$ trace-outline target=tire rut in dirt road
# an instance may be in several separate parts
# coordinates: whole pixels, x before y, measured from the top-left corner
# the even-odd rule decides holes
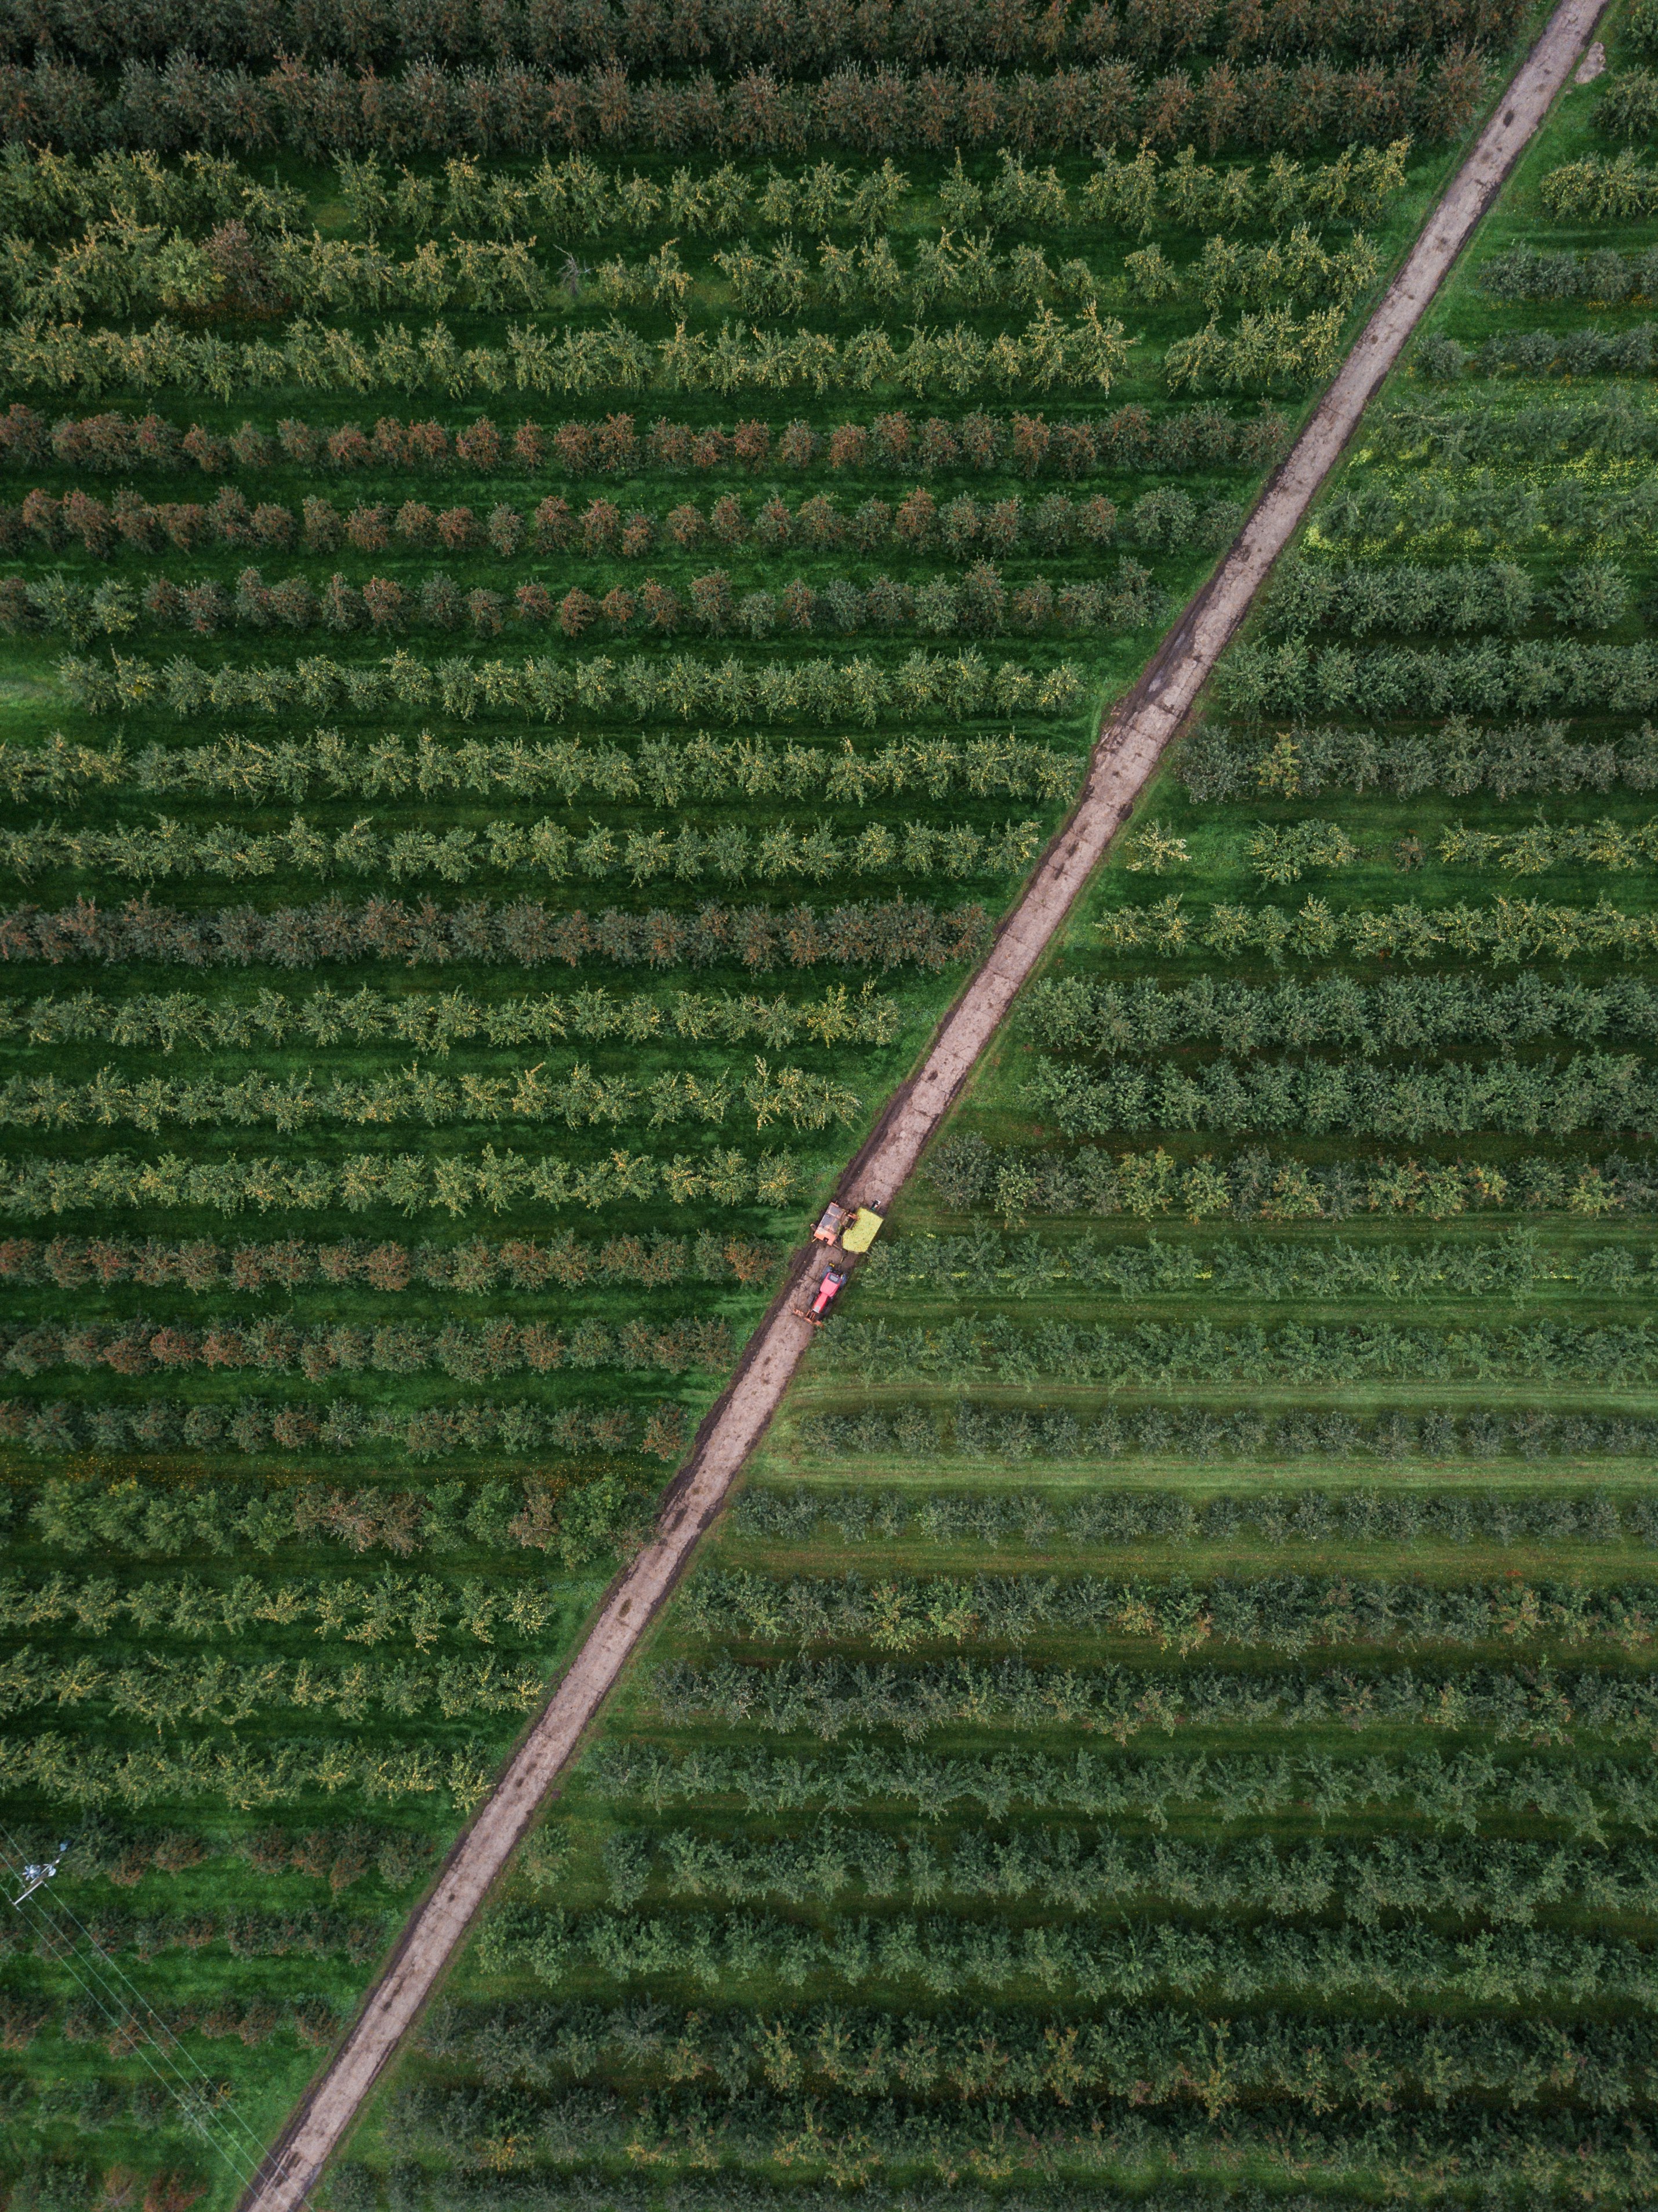
[[[1078,806],[1055,837],[987,956],[946,1017],[920,1070],[901,1088],[841,1181],[842,1194],[886,1211],[1115,834],[1439,285],[1571,73],[1607,0],[1563,0],[1291,452],[1261,495],[1231,551],[1101,732]],[[790,1310],[824,1267],[822,1248],[809,1246],[792,1261],[787,1283],[756,1333],[665,1499],[655,1537],[611,1587],[592,1630],[498,1784],[454,1847],[435,1886],[414,1915],[338,2051],[312,2085],[241,2202],[240,2212],[296,2212],[415,2019],[536,1810],[575,1755],[582,1736],[764,1431],[813,1334]]]

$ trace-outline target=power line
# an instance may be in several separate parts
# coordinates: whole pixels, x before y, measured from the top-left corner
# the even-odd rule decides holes
[[[178,2107],[185,2125],[215,2149],[240,2179],[244,2174],[246,2151],[238,2116],[222,2096],[218,2086],[184,2052],[161,2021],[148,2008],[137,2022],[138,2036],[127,2045]],[[83,1993],[125,2041],[133,2036],[133,2008],[114,1981],[100,1974],[97,1964],[75,1957],[72,1949],[58,1959]],[[50,1913],[27,1916],[63,1940],[65,1932]]]
[[[186,2128],[210,2143],[237,2175],[242,2172],[246,2148],[236,2137],[242,2127],[234,2109],[220,2098],[219,2087],[183,2047],[149,2004],[134,2005],[117,1978],[100,1972],[100,1961],[108,1965],[108,1954],[97,1950],[92,1960],[82,1960],[58,1917],[33,1905],[23,1916],[58,1939],[58,1962],[114,2030],[178,2106]],[[130,2039],[136,2026],[138,2039]]]
[[[52,1954],[115,2032],[127,2037],[137,2024],[139,2038],[129,2046],[178,2106],[185,2126],[220,2155],[243,2187],[249,2185],[264,2154],[264,2145],[241,2118],[233,2101],[222,2100],[217,2085],[106,1949],[62,1897],[47,1890],[70,1844],[63,1844],[51,1861],[29,1863],[9,1829],[0,1831],[19,1863],[8,1870],[25,1886],[9,1901],[27,1923],[55,1939]],[[71,1923],[79,1940],[64,1924]]]
[[[177,2045],[164,2023],[151,2013],[137,2021],[137,2038],[132,2040],[133,2008],[114,1981],[101,1975],[95,1962],[76,1957],[72,1941],[53,1914],[30,1907],[23,1916],[39,1928],[49,1930],[64,1948],[58,1950],[57,1960],[178,2108],[185,2126],[216,2152],[240,2179],[245,2173],[246,2148],[230,2130],[240,2126],[233,2107],[226,2106],[216,2084]]]

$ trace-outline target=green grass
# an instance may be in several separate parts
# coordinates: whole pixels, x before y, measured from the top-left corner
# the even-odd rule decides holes
[[[319,1634],[319,1622],[242,1612],[240,1627],[205,1635],[160,1613],[147,1626],[128,1614],[82,1634],[61,1606],[38,1626],[9,1628],[0,1841],[9,1857],[72,1835],[75,1847],[49,1895],[97,1930],[101,1917],[112,1969],[176,2032],[190,2063],[225,2087],[239,2124],[259,2142],[269,2139],[507,1748],[522,1711],[443,1711],[434,1690],[417,1712],[389,1717],[383,1699],[398,1667],[435,1668],[490,1656],[549,1678],[580,1636],[605,1577],[641,1526],[673,1447],[657,1458],[604,1434],[513,1449],[471,1441],[434,1463],[410,1451],[395,1424],[422,1412],[527,1400],[548,1425],[577,1405],[633,1419],[634,1435],[664,1401],[675,1407],[688,1437],[723,1376],[712,1365],[681,1374],[601,1364],[465,1382],[373,1367],[313,1381],[296,1373],[153,1368],[140,1376],[13,1359],[2,1470],[15,1507],[6,1530],[6,1571],[79,1590],[88,1577],[110,1582],[116,1596],[149,1582],[186,1599],[251,1577],[262,1589],[283,1579],[313,1578],[325,1597],[342,1583],[429,1577],[450,1592],[468,1577],[497,1594],[527,1585],[542,1589],[548,1610],[535,1631],[519,1634],[498,1622],[489,1646],[459,1624],[417,1652],[406,1629],[374,1646]],[[668,1283],[595,1274],[581,1284],[458,1293],[425,1282],[394,1292],[347,1280],[191,1291],[154,1268],[107,1289],[30,1280],[9,1249],[0,1276],[0,1328],[148,1321],[198,1330],[261,1318],[301,1328],[537,1322],[573,1337],[584,1322],[617,1328],[634,1319],[724,1318],[739,1346],[769,1296],[777,1250],[797,1237],[807,1206],[872,1126],[963,978],[960,964],[940,972],[785,967],[754,974],[734,958],[703,968],[549,964],[531,973],[466,957],[408,966],[371,959],[288,969],[137,962],[15,963],[9,989],[16,1002],[89,988],[107,997],[187,989],[216,1004],[246,1003],[267,985],[296,996],[325,985],[340,992],[459,989],[489,1005],[527,989],[573,994],[593,981],[671,1009],[676,992],[750,993],[815,1001],[830,984],[857,993],[867,981],[890,1003],[890,1042],[809,1049],[804,1043],[769,1053],[780,1063],[831,1074],[855,1095],[839,1125],[760,1129],[734,1104],[722,1124],[315,1126],[278,1134],[267,1123],[135,1131],[124,1124],[9,1127],[0,1135],[0,1159],[15,1171],[46,1154],[76,1163],[118,1151],[150,1159],[221,1160],[233,1153],[336,1165],[349,1155],[416,1153],[425,1165],[492,1144],[595,1169],[617,1150],[706,1163],[716,1151],[791,1155],[788,1178],[777,1178],[767,1196],[726,1202],[614,1199],[590,1210],[525,1199],[451,1215],[438,1206],[224,1212],[197,1204],[70,1210],[7,1223],[15,1237],[270,1244],[287,1239],[449,1250],[478,1240],[548,1242],[570,1229],[593,1244],[657,1231],[771,1246],[773,1272],[761,1263]],[[726,2123],[691,2058],[671,2062],[644,2022],[634,2058],[605,2057],[594,2078],[621,2082],[624,2106],[610,2113],[576,2103],[563,2150],[537,2131],[540,2091],[479,2114],[483,2148],[459,2138],[440,2159],[414,2123],[373,2135],[371,2158],[393,2165],[394,2212],[421,2212],[429,2170],[477,2152],[484,2173],[454,2185],[453,2202],[506,2203],[517,2191],[516,2170],[552,2160],[593,2172],[603,2200],[631,2164],[654,2187],[703,2172],[711,2203],[744,2185],[738,2169],[793,2184],[872,2177],[873,2202],[890,2179],[922,2182],[930,2174],[991,2188],[998,2195],[1023,2158],[1017,2126],[1000,2114],[957,2118],[943,2096],[921,2095],[907,2148],[878,2171],[858,2112],[823,2136],[811,2084],[758,2086],[762,2141],[725,2133]],[[197,2188],[206,2212],[227,2212],[238,2191],[236,2161],[216,2141],[191,2137],[177,2106],[137,2099],[149,2081],[143,2042],[83,2035],[85,1949],[56,1958],[15,1948],[0,1960],[0,1996],[22,2024],[0,2033],[0,2166],[18,2177],[13,2210],[143,2201],[149,2212],[170,2212]],[[319,586],[336,568],[359,583],[373,572],[413,585],[433,567],[449,570],[465,589],[542,582],[557,596],[577,582],[596,596],[650,574],[679,584],[700,568],[726,567],[738,592],[794,578],[860,583],[885,571],[906,584],[955,576],[963,564],[941,550],[907,556],[896,544],[864,556],[752,549],[632,559],[344,549],[331,556],[208,546],[94,561],[74,543],[55,550],[35,540],[18,540],[7,569],[37,582],[60,568],[73,582],[140,584],[152,573],[228,586],[250,562],[267,580],[298,570]],[[1045,835],[1064,810],[1048,802],[932,796],[923,787],[876,802],[864,811],[770,799],[689,801],[683,810],[598,800],[569,809],[464,793],[393,801],[311,795],[258,805],[98,793],[14,810],[14,825],[52,814],[88,827],[112,829],[166,812],[194,828],[222,818],[250,831],[274,830],[298,808],[331,834],[370,815],[376,830],[474,827],[488,819],[555,815],[580,836],[591,820],[618,831],[738,822],[751,832],[821,810],[840,836],[875,821],[968,822],[982,830],[1028,817]],[[507,500],[522,510],[562,491],[578,510],[595,495],[659,514],[693,496],[704,507],[735,489],[750,513],[770,494],[832,493],[844,512],[878,497],[895,506],[917,478],[878,469],[792,471],[774,460],[753,474],[671,472],[641,459],[627,473],[573,479],[510,461],[483,472],[368,468],[345,475],[288,464],[230,472],[251,497],[293,505],[320,490],[341,504],[466,501],[480,514]],[[154,403],[180,426],[191,420],[228,433],[251,415],[268,432],[289,414],[325,428],[385,413],[435,414],[453,432],[485,405],[507,432],[520,415],[590,418],[625,405],[646,426],[660,404],[694,427],[763,413],[776,436],[791,414],[825,435],[838,424],[907,408],[918,422],[934,407],[954,416],[979,396],[878,391],[851,398],[799,392],[665,399],[657,394],[594,394],[578,402],[264,390],[224,400],[168,392]],[[1061,718],[883,716],[876,727],[804,721],[769,733],[769,742],[875,752],[892,739],[1014,734],[1052,747],[1080,768],[1098,708],[1144,665],[1169,612],[1199,585],[1216,556],[1196,538],[1157,554],[1124,546],[1151,571],[1162,611],[1136,627],[1103,635],[972,640],[991,660],[1013,657],[1046,670],[1064,656],[1083,662],[1087,704]],[[216,1548],[198,1532],[189,1538],[141,1539],[109,1521],[94,1542],[76,1550],[29,1509],[118,1496],[135,1482],[171,1502],[198,1506],[233,1484],[239,1512],[252,1498],[314,1500],[319,1486],[416,1500],[434,1528],[406,1555],[383,1540],[361,1552],[291,1521],[274,1534],[256,1516]],[[242,1453],[185,1444],[176,1434],[161,1449],[32,1450],[27,1423],[40,1408],[141,1409],[156,1400],[233,1409],[246,1395],[272,1407],[351,1400],[385,1419],[385,1431],[346,1453],[310,1448]],[[389,887],[412,905],[428,890],[446,908],[476,896],[544,898],[555,913],[658,908],[686,915],[709,900],[786,908],[802,896],[821,908],[846,899],[975,900],[994,919],[1015,894],[1007,877],[957,882],[902,872],[817,884],[669,881],[549,885],[527,877]],[[0,736],[27,749],[61,727],[71,741],[143,750],[210,743],[224,729],[261,743],[307,735],[318,719],[296,709],[276,720],[250,711],[178,716],[153,705],[97,718],[81,713],[58,672],[64,640],[19,634],[9,640],[0,675]],[[0,1074],[89,1083],[106,1063],[134,1081],[314,1072],[318,1082],[372,1082],[417,1056],[406,1046],[310,1046],[298,1031],[279,1046],[179,1047],[170,1054],[92,1039],[33,1043],[15,1027],[0,1047]],[[1109,394],[1015,389],[983,403],[999,416],[1011,410],[1096,418],[1125,404],[1173,412],[1161,371],[1167,347],[1205,319],[1193,299],[1146,307],[1123,292],[1122,263],[1138,240],[1116,233],[1043,237],[1052,252],[1090,258],[1102,287],[1102,307],[1122,315],[1133,340],[1127,366]],[[561,1859],[543,1843],[512,1899],[591,1916],[615,1890],[604,1842],[620,1826],[641,1825],[583,1782],[544,1834],[569,1832],[569,1855]],[[234,629],[196,640],[145,617],[113,642],[161,664],[180,651],[210,671],[326,653],[353,668],[373,663],[392,647],[388,639]],[[579,1062],[638,1081],[666,1069],[744,1079],[754,1045],[722,1047],[671,1036],[648,1043],[573,1039],[545,1054],[555,1073]],[[687,2017],[714,2007],[742,2034],[823,1993],[778,1978],[763,1966],[720,1990],[676,1969],[650,1986],[694,2041]],[[245,902],[261,912],[337,895],[359,901],[378,886],[279,872],[251,881],[158,881],[150,895],[187,915]],[[821,1538],[783,1547],[735,1540],[731,1558],[776,1573],[781,1583],[854,1565],[969,1568],[969,1555],[898,1545],[865,1555]],[[855,652],[890,671],[918,643],[953,653],[969,641],[777,632],[765,647],[689,641],[683,634],[659,649],[737,653],[746,661],[847,659]],[[317,1908],[367,1924],[322,1950],[244,1957],[231,1949],[223,1916],[257,1910],[265,1915]],[[227,1714],[222,1687],[198,1713],[153,1722],[139,1711],[140,1693],[203,1666],[279,1667],[240,1720]],[[517,659],[528,652],[565,661],[642,649],[636,634],[613,639],[598,625],[573,648],[555,632],[511,627],[498,641],[416,631],[407,641],[429,660],[454,652]],[[1199,506],[1252,495],[1259,472],[1249,467],[1102,471],[1069,487],[1077,496],[1102,490],[1126,514],[1142,493],[1175,480]],[[1368,226],[1382,263],[1376,289],[1402,253],[1455,157],[1452,149],[1416,149],[1406,186]],[[449,725],[434,712],[343,710],[325,717],[355,739],[430,727],[440,744],[474,737],[535,738],[523,716],[483,709],[474,723]],[[630,1732],[716,1748],[753,1741],[753,1732],[708,1726],[665,1732],[651,1717],[648,1668],[684,1642],[671,1615],[620,1704],[607,1743]],[[3,904],[123,903],[137,887],[68,869],[42,873],[5,895]],[[939,501],[968,493],[1034,501],[1058,479],[1027,481],[1011,465],[941,471],[925,478]],[[1165,2154],[1113,2139],[1056,2143],[1054,2172],[1145,2173]],[[1037,556],[1027,549],[999,564],[1008,588],[1041,578],[1057,586],[1109,579],[1119,556]],[[948,164],[907,161],[914,189],[893,234],[902,261],[934,222],[931,199]],[[59,494],[81,486],[107,498],[121,480],[52,462],[39,470],[8,469],[3,491],[9,502],[36,484]],[[512,1966],[485,1971],[470,1960],[452,1994],[464,2013],[537,1985]],[[308,195],[309,210],[337,235],[342,212],[332,173],[282,156],[273,174]],[[365,1705],[299,1705],[297,1683],[325,1680],[361,1656],[374,1695]],[[431,1761],[428,1786],[392,1800],[375,1795],[372,1761],[389,1745]],[[448,1076],[498,1074],[542,1055],[468,1041],[431,1065]],[[880,2005],[893,2015],[944,2018],[950,2009],[914,1971],[882,1990]],[[571,723],[586,744],[626,746],[656,734],[622,710]],[[131,486],[151,500],[211,500],[217,480],[135,471]],[[1293,385],[1225,403],[1236,419],[1271,404],[1294,426],[1312,395]],[[729,307],[700,246],[687,255],[699,272],[692,321],[716,322]],[[144,394],[34,396],[46,414],[151,404]],[[767,1464],[816,1486],[820,1469],[801,1461],[791,1416]],[[1088,1496],[1100,1469],[1079,1464],[1040,1471],[1055,1497]],[[459,344],[501,344],[509,317],[451,317]],[[471,2078],[459,2048],[416,2060],[406,2080]],[[568,1995],[609,2006],[615,1992],[591,1964],[565,1977]],[[54,1735],[90,1762],[78,1778],[54,1771],[37,1747]],[[859,1814],[902,1848],[909,1815],[896,1804]],[[171,1941],[179,1916],[220,1916],[212,1936],[186,1948]],[[913,1464],[859,1468],[891,1488],[942,1478]],[[1007,2016],[1035,2027],[1052,2008],[1037,1990],[1018,1991]],[[942,1218],[924,1192],[907,1200],[894,1225],[901,1232]],[[308,1765],[263,1773],[257,1761],[301,1737]],[[185,1742],[222,1760],[209,1787],[176,1754]],[[63,1671],[83,1656],[106,1677],[91,1691],[71,1689]],[[1177,264],[1191,261],[1199,240],[1169,228],[1159,239]],[[802,1822],[750,1821],[750,1840],[799,1836]],[[1070,1752],[1102,1740],[1068,1725],[1042,1740]],[[1467,1578],[1478,1557],[1432,1553],[1435,1572]],[[18,1655],[27,1644],[64,1702],[41,1705],[40,1679]],[[987,337],[1025,319],[1001,312],[971,317]],[[665,313],[635,317],[647,340],[671,334]],[[1199,1490],[1237,1471],[1220,1467],[1181,1474]],[[274,1839],[319,1872],[276,1867]],[[328,1869],[368,1862],[334,1896]],[[1273,2170],[1265,2135],[1237,2154]],[[1000,1730],[995,1741],[1028,1748],[1041,1731]],[[193,1862],[177,1873],[143,1863],[161,1852]],[[1074,191],[1090,165],[1067,157],[1059,166]],[[369,2212],[378,2185],[356,2176],[358,2212]],[[1163,1462],[1136,1462],[1127,1480],[1163,1479]],[[305,2014],[246,2014],[265,1997]],[[1577,1554],[1539,1547],[1540,1572]],[[726,1808],[692,1824],[736,1832]],[[262,335],[263,325],[215,325],[230,338]],[[959,1732],[969,1756],[990,1741],[981,1731]],[[338,2212],[349,2212],[349,2178],[334,2185]],[[653,176],[677,165],[655,154],[640,165]],[[1148,1573],[1173,1561],[1155,1546],[1145,1552]],[[1237,1559],[1267,1561],[1271,1546],[1242,1547]],[[944,1832],[968,1836],[972,1821],[951,1815]],[[643,1894],[648,1913],[664,1902],[658,1881]],[[1204,1832],[1203,1819],[1180,1814],[1183,1832]],[[989,159],[969,165],[983,182],[994,172]],[[641,2096],[660,2091],[659,2124]],[[1624,1468],[1611,1475],[1621,1495],[1633,1479]],[[1351,1481],[1351,1467],[1329,1470],[1333,1486]],[[1066,1572],[1102,1552],[1054,1563]],[[583,305],[575,319],[595,324],[600,311]],[[369,319],[342,316],[344,327],[366,331]]]
[[[1653,1389],[1599,1376],[1431,1380],[1424,1373],[1245,1387],[1218,1376],[1109,1392],[1078,1376],[986,1370],[946,1352],[913,1374],[859,1328],[1194,1327],[1649,1328],[1650,1212],[1637,1199],[1585,1218],[1552,1204],[1381,1212],[1263,1223],[1259,1206],[1152,1220],[1043,1199],[1043,1172],[1083,1150],[1033,1111],[1024,1091],[1038,1046],[1016,1012],[948,1128],[1036,1173],[1005,1205],[992,1173],[974,1201],[944,1147],[891,1210],[888,1265],[867,1269],[800,1378],[698,1574],[744,1573],[743,1618],[689,1591],[654,1631],[591,1751],[334,2179],[343,2207],[485,2200],[604,2206],[821,2201],[856,2187],[872,2205],[1289,2203],[1626,2206],[1643,2200],[1653,1899],[1642,1890],[1647,1727],[1617,1719],[1648,1698]],[[1521,878],[1394,863],[1395,842],[1446,827],[1647,819],[1651,803],[1624,788],[1507,800],[1368,793],[1199,804],[1181,786],[1176,755],[1138,810],[1187,842],[1187,860],[1154,880],[1108,862],[1043,969],[1048,977],[1263,984],[1324,971],[1383,981],[1392,969],[1108,951],[1092,925],[1125,902],[1326,899],[1335,908],[1516,895],[1649,910],[1648,870]],[[1124,1294],[1038,1279],[1036,1252],[1163,1249],[1457,1253],[1524,1231],[1538,1256],[1526,1296],[1363,1291],[1254,1297],[1206,1283]],[[1184,1651],[1168,1620],[1226,1607],[1239,1583],[1272,1581],[1287,1606],[1309,1577],[1363,1590],[1533,1592],[1538,1612],[1490,1641],[1211,1637]],[[857,1419],[906,1407],[957,1421],[961,1400],[1009,1413],[1209,1410],[1261,1423],[1255,1447],[1198,1460],[1171,1443],[1116,1459],[859,1442]],[[1266,1147],[1292,1163],[1475,1159],[1515,1175],[1620,1154],[1643,1174],[1649,1138],[1619,1127],[1568,1140],[1471,1131],[1405,1146],[1280,1131],[1221,1140],[1151,1127],[1092,1141],[1191,1161]],[[1432,316],[1461,339],[1576,313],[1491,307],[1477,288],[1480,262],[1514,238],[1561,244],[1536,214],[1540,177],[1594,142],[1595,88],[1569,91]],[[1064,1589],[1089,1574],[1131,1585],[1151,1613],[997,1639],[979,1625],[1005,1577]],[[1243,850],[1254,827],[1333,819],[1370,857],[1279,891],[1260,887]],[[1302,1412],[1363,1422],[1376,1412],[1459,1416],[1455,1447],[1287,1450],[1272,1425]],[[813,1583],[855,1582],[873,1622],[896,1619],[908,1577],[954,1590],[931,1631],[810,1626]],[[1601,385],[1419,386],[1407,361],[1377,408],[1573,405]],[[1547,589],[1580,551],[1552,544],[1415,547],[1343,546],[1341,559],[1515,557]],[[1005,1242],[949,1281],[902,1268],[904,1251],[992,1219]],[[1072,1846],[1143,1870],[1084,1902],[1043,1887]],[[1574,1595],[1614,1589],[1637,1615],[1617,1641],[1565,1628]],[[1326,495],[1409,473],[1362,435]],[[1648,981],[1648,963],[1536,961],[1551,977]],[[1616,1248],[1640,1263],[1630,1288],[1599,1289],[1588,1255]],[[1555,1423],[1539,1456],[1523,1457],[1503,1425],[1529,1411]],[[1578,1449],[1570,1421],[1636,1425],[1621,1449]],[[1433,1882],[1365,1904],[1382,1870],[1433,1866]],[[1309,1901],[1293,1888],[1311,1854],[1340,1872]],[[1519,1907],[1515,1891],[1552,1856],[1558,1887]],[[1273,1898],[1237,1887],[1243,1857],[1280,1880]],[[1512,475],[1546,484],[1571,467],[1515,460]],[[1651,563],[1640,547],[1617,555],[1643,594]],[[1628,720],[1588,718],[1573,738],[1625,734]],[[1497,1424],[1484,1455],[1469,1443],[1476,1414]],[[900,1694],[919,1669],[938,1703]]]

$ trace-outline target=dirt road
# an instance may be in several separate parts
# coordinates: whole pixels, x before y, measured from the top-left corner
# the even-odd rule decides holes
[[[1458,252],[1576,65],[1606,0],[1563,0],[1296,446],[1260,497],[1232,551],[1102,732],[1080,802],[941,1029],[920,1072],[902,1088],[842,1181],[842,1194],[886,1209],[1101,857]],[[755,1335],[732,1382],[706,1421],[689,1463],[669,1492],[657,1535],[612,1589],[594,1626],[496,1788],[463,1835],[336,2056],[312,2086],[242,2201],[241,2212],[296,2212],[417,2013],[524,1830],[576,1752],[581,1737],[774,1414],[812,1334],[789,1310],[825,1265],[820,1246],[797,1255],[788,1285]]]

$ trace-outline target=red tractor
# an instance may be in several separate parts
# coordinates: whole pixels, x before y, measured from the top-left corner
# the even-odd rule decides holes
[[[811,1307],[795,1306],[792,1310],[797,1316],[809,1320],[814,1328],[821,1328],[833,1301],[847,1281],[847,1270],[831,1267],[826,1270],[820,1281],[816,1297]]]

